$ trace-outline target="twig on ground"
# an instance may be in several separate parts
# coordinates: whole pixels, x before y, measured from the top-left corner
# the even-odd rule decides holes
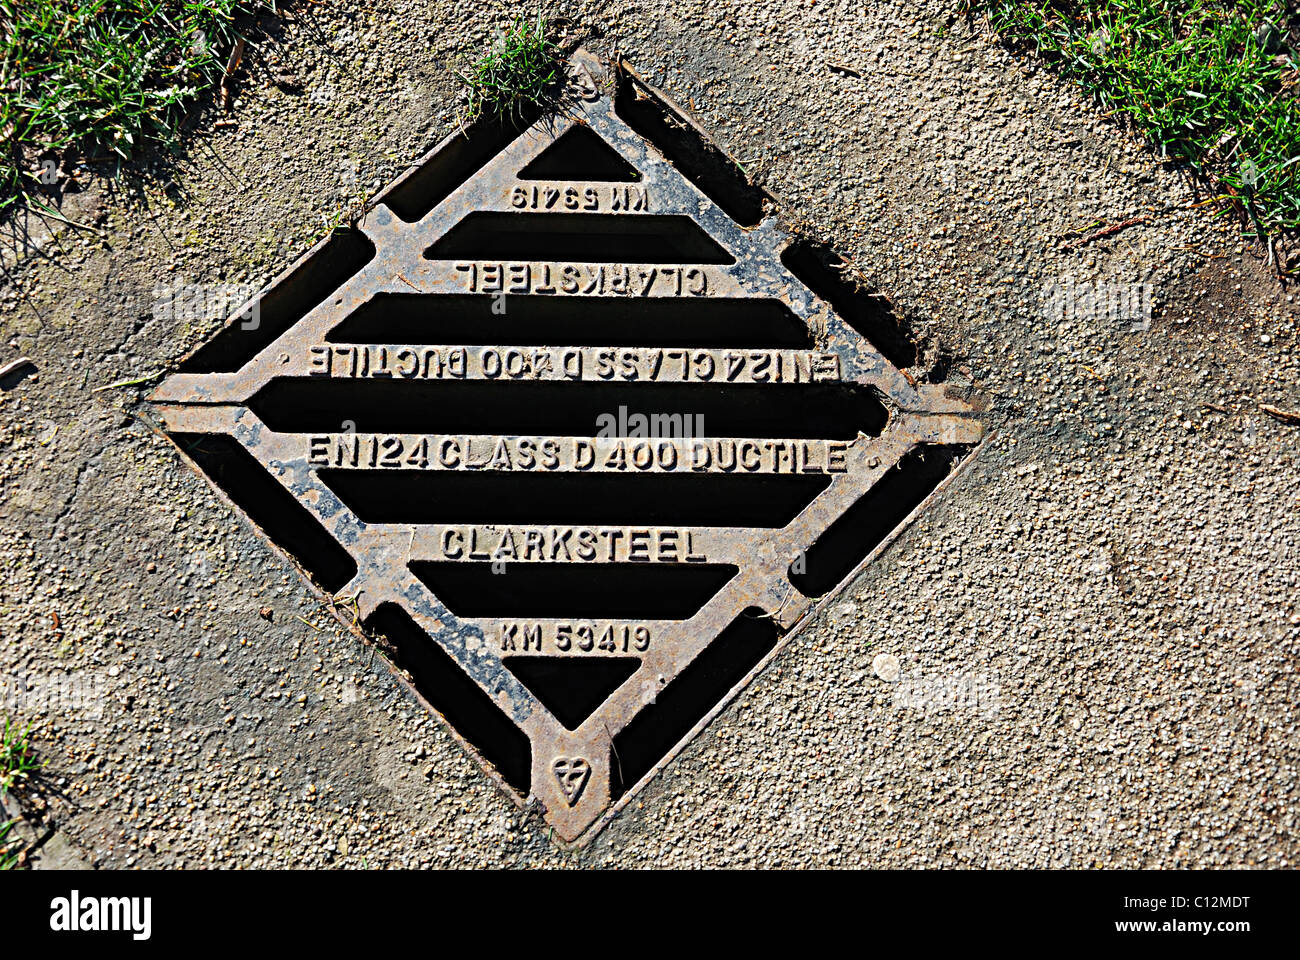
[[[1066,245],[1067,250],[1080,247],[1099,239],[1116,233],[1123,229],[1136,224],[1150,221],[1150,216],[1142,215],[1113,224]]]
[[[94,388],[91,392],[96,393],[118,388],[122,388],[146,384],[156,380],[163,375],[161,372],[135,379],[121,381],[106,385]]]
[[[828,69],[835,73],[859,79],[863,76],[860,71],[848,66],[830,61],[826,61],[826,65]]]
[[[30,365],[34,365],[30,358],[24,357],[20,357],[0,367],[0,379],[1,379],[18,370]]]
[[[1282,422],[1293,425],[1300,425],[1300,412],[1284,410],[1273,405],[1260,402],[1259,407],[1263,412]]]
[[[235,72],[240,67],[245,47],[245,40],[241,38],[236,41],[226,63],[220,87],[223,112],[229,110],[232,97],[230,82]]]

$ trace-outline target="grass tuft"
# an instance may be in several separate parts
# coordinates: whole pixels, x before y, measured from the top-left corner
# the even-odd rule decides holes
[[[222,80],[227,56],[237,38],[236,15],[275,9],[275,0],[0,0],[0,210],[19,195],[52,183],[59,163],[46,155],[75,146],[88,154],[128,160],[145,145],[174,145],[185,106]]]
[[[14,790],[34,772],[45,765],[35,760],[31,739],[34,722],[20,728],[6,717],[0,737],[0,799]],[[13,832],[17,819],[0,823],[0,871],[15,869],[22,863],[23,843]]]
[[[30,723],[24,727],[20,727],[7,718],[0,734],[0,796],[4,796],[12,791],[33,772],[45,766],[34,759],[34,749],[31,743],[31,732],[35,723]]]
[[[468,88],[469,102],[465,119],[472,122],[482,117],[508,119],[517,123],[528,108],[543,105],[562,76],[560,49],[547,38],[547,21],[540,14],[531,21],[522,17],[505,29],[488,52],[472,66],[468,74],[458,74]]]
[[[17,820],[11,820],[0,824],[0,871],[15,869],[19,864],[22,851],[22,843],[16,838],[10,838],[11,830],[16,824]]]
[[[1063,76],[1079,83],[1106,111],[1126,118],[1166,157],[1181,161],[1218,189],[1231,208],[1247,214],[1260,233],[1300,227],[1300,78],[1296,42],[1300,21],[1281,0],[993,0],[962,0],[967,9],[987,15],[992,28],[1014,48],[1043,57]]]

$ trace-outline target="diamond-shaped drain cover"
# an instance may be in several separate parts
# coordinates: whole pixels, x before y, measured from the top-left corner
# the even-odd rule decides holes
[[[337,232],[269,286],[153,394],[165,431],[268,536],[371,627],[422,698],[448,720],[516,799],[534,796],[561,839],[587,839],[754,674],[824,596],[834,593],[913,512],[982,436],[974,406],[935,385],[919,385],[899,369],[912,361],[883,301],[857,295],[818,247],[792,240],[778,223],[771,197],[748,184],[691,121],[627,69],[578,52],[561,106],[522,131],[489,125],[451,137],[380,195],[356,229]]]

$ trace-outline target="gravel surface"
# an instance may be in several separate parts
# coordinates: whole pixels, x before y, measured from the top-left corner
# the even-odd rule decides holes
[[[709,865],[714,866],[1290,866],[1296,859],[1298,430],[1259,408],[1300,409],[1294,303],[1235,225],[1196,205],[1206,197],[1048,74],[1028,68],[942,2],[592,3],[553,6],[622,54],[683,105],[815,232],[835,240],[871,285],[890,296],[924,352],[918,375],[936,367],[988,394],[993,438],[941,498],[583,852],[553,848],[539,817],[515,807],[368,648],[324,611],[307,588],[138,418],[140,388],[93,389],[165,370],[218,326],[153,319],[148,308],[158,286],[268,281],[343,213],[449,130],[458,108],[450,68],[467,63],[514,8],[382,1],[363,11],[317,6],[252,53],[230,126],[194,138],[179,166],[115,191],[95,182],[68,207],[102,234],[58,230],[22,261],[7,251],[0,363],[27,355],[39,369],[0,392],[0,665],[19,716],[44,720],[38,741],[49,759],[40,811],[58,839],[45,862],[129,866]],[[1148,325],[1085,309],[1045,311],[1044,292],[1098,283],[1150,289],[1156,308]],[[1137,217],[1145,221],[1079,246],[1092,228]]]

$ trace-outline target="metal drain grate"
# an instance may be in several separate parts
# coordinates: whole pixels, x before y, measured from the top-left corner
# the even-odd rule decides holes
[[[260,322],[233,322],[159,387],[153,398],[166,431],[259,526],[335,596],[354,597],[366,624],[386,637],[395,661],[516,796],[535,796],[561,839],[589,838],[616,801],[625,800],[744,683],[823,596],[840,587],[931,492],[982,434],[972,406],[938,387],[917,385],[888,359],[909,349],[889,328],[887,307],[849,292],[815,249],[791,243],[761,193],[724,173],[729,163],[686,118],[629,72],[579,51],[572,62],[566,107],[520,133],[493,128],[451,138],[380,196],[357,230],[335,234],[249,304]]]

